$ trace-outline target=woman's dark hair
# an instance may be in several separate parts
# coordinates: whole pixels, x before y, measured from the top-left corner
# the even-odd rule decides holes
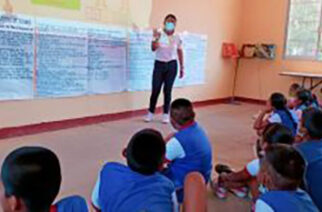
[[[165,17],[164,22],[169,18],[173,18],[176,22],[177,20],[177,19],[175,15],[173,14],[169,14]]]
[[[279,123],[273,123],[266,126],[263,132],[263,140],[269,144],[271,145],[276,144],[287,144],[292,145],[294,141],[294,138],[290,129]]]
[[[11,152],[5,159],[1,171],[1,176],[5,191],[6,197],[15,196],[22,199],[29,211],[37,212],[42,211],[48,211],[51,205],[55,199],[59,191],[61,183],[61,171],[59,161],[54,152],[42,147],[23,147]]]
[[[182,98],[174,100],[171,105],[171,109],[170,114],[172,119],[173,118],[179,125],[183,125],[187,123],[188,122],[193,121],[195,117],[195,113],[194,112],[192,103],[189,100]]]
[[[165,142],[160,132],[152,129],[144,129],[135,134],[131,139],[127,147],[126,152],[127,161],[128,165],[132,170],[140,173],[144,175],[151,175],[158,171],[163,162],[164,157],[165,153]]]
[[[321,109],[313,108],[309,108],[303,111],[302,119],[302,122],[304,126],[308,132],[309,136],[313,139],[322,139],[322,113]]]

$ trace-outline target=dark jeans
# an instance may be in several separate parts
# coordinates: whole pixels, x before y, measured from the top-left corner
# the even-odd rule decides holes
[[[172,95],[171,96],[173,86],[178,70],[178,65],[176,60],[174,60],[169,62],[165,62],[155,61],[152,84],[152,93],[150,99],[150,104],[149,111],[154,114],[159,94],[164,83],[163,91],[164,93],[164,101],[163,112],[167,114],[169,113],[169,109]]]

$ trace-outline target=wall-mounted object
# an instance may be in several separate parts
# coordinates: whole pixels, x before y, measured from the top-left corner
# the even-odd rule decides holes
[[[272,60],[275,59],[276,55],[276,45],[274,44],[245,44],[242,46],[241,53],[241,57],[244,58],[255,58]]]
[[[255,56],[258,58],[271,60],[275,59],[276,53],[276,45],[274,44],[257,44],[256,47],[256,51]]]
[[[251,44],[245,44],[242,46],[241,53],[241,57],[244,58],[253,58],[255,57],[256,47],[255,45]]]
[[[238,48],[236,44],[232,43],[223,43],[222,46],[222,56],[225,58],[238,58],[240,56]]]

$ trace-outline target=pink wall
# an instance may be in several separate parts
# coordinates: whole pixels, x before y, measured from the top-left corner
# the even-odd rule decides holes
[[[160,25],[164,17],[167,13],[172,12],[178,15],[179,23],[179,30],[184,30],[208,35],[208,46],[206,72],[206,83],[203,85],[184,88],[179,88],[174,90],[174,97],[185,97],[195,101],[199,101],[227,97],[231,95],[233,68],[231,62],[221,59],[221,44],[223,40],[237,42],[240,34],[239,31],[241,16],[242,1],[238,0],[174,0],[159,0],[153,2],[151,21],[151,25],[156,27]],[[50,99],[19,101],[12,101],[0,102],[0,128],[25,125],[46,122],[90,116],[146,108],[148,104],[149,92],[129,92],[118,94],[77,97],[73,98]],[[19,3],[13,1],[16,12],[38,15],[54,14],[60,14],[61,17],[73,18],[64,11],[61,14],[59,9],[40,7],[31,5],[29,0],[19,0]],[[83,20],[84,16],[80,13],[73,12],[76,18]],[[95,2],[91,0],[83,0],[88,4]]]
[[[322,73],[322,63],[310,61],[286,60],[283,59],[283,52],[287,18],[288,12],[288,0],[244,0],[243,2],[242,15],[240,39],[240,44],[245,43],[265,43],[265,42],[277,44],[277,58],[273,61],[257,60],[259,59],[249,60],[246,59],[242,60],[238,75],[237,90],[237,95],[239,96],[258,99],[267,99],[272,92],[279,91],[286,93],[290,84],[299,80],[297,79],[279,76],[279,72],[286,71],[290,71],[313,72]]]

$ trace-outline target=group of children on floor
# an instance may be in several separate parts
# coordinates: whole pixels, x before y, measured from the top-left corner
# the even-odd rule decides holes
[[[165,140],[159,131],[152,129],[145,129],[138,132],[131,138],[123,154],[126,159],[127,165],[115,162],[106,163],[99,173],[92,194],[91,200],[93,208],[97,211],[110,212],[154,212],[179,211],[179,207],[183,200],[183,188],[185,177],[191,172],[197,171],[203,175],[207,182],[210,180],[212,167],[212,150],[210,142],[204,130],[195,120],[195,114],[192,103],[185,99],[176,99],[171,106],[171,123],[176,132]],[[4,161],[1,171],[0,192],[0,202],[4,212],[84,212],[88,210],[85,200],[79,196],[75,196],[64,199],[53,205],[61,184],[61,171],[57,156],[51,151],[42,147],[22,147],[9,154]]]
[[[244,169],[235,171],[225,164],[217,164],[214,170],[218,173],[219,177],[211,182],[211,186],[216,196],[221,199],[225,199],[229,191],[239,197],[243,198],[249,195],[253,198],[252,210],[260,212],[271,212],[288,211],[297,212],[322,211],[322,111],[315,96],[309,90],[301,88],[298,84],[293,84],[290,88],[290,100],[288,101],[282,93],[273,93],[267,102],[266,108],[260,112],[255,121],[254,128],[259,136],[259,138],[256,143],[256,154],[257,158],[245,165]]]
[[[170,118],[176,133],[164,139],[159,131],[152,129],[145,129],[138,132],[132,137],[123,152],[127,165],[115,162],[106,163],[99,173],[92,193],[91,202],[95,211],[112,212],[155,212],[178,211],[183,200],[184,179],[189,173],[198,171],[204,178],[206,183],[210,183],[215,195],[222,199],[227,197],[228,191],[242,198],[250,196],[253,198],[253,210],[258,212],[283,211],[301,212],[322,211],[322,111],[310,91],[292,85],[292,92],[296,93],[295,98],[289,101],[280,93],[273,93],[268,102],[267,108],[260,113],[255,122],[254,126],[259,136],[256,146],[257,158],[250,162],[241,171],[235,171],[228,166],[220,163],[214,167],[219,177],[211,179],[212,165],[212,151],[211,144],[205,131],[195,120],[195,114],[192,103],[185,99],[177,99],[171,105]],[[58,157],[51,151],[42,147],[22,147],[9,154],[4,161],[1,170],[0,193],[0,204],[5,212],[88,212],[88,207],[85,200],[78,196],[67,197],[53,205],[59,191],[62,177]]]

